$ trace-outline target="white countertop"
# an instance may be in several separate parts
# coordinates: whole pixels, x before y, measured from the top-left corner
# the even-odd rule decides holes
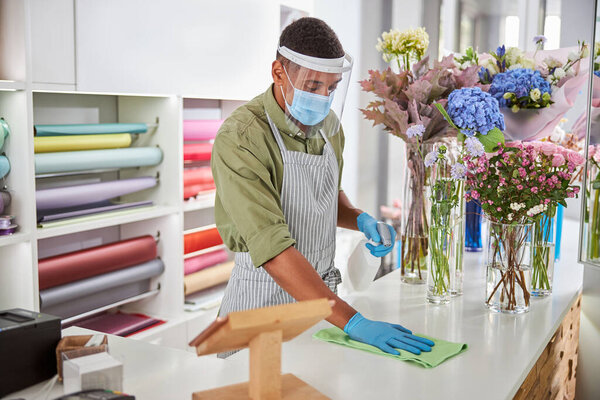
[[[582,282],[582,266],[577,263],[577,223],[565,220],[561,261],[557,264],[553,296],[541,300],[533,299],[530,312],[516,316],[492,313],[484,307],[485,270],[480,260],[482,253],[466,253],[464,295],[443,306],[428,305],[425,300],[425,287],[401,284],[398,270],[374,282],[367,291],[345,298],[366,317],[399,323],[416,332],[452,341],[468,343],[469,350],[433,369],[425,369],[416,365],[315,340],[311,337],[314,332],[331,325],[323,321],[283,346],[282,372],[294,374],[333,399],[416,399],[453,398],[494,400],[512,398],[578,295]],[[125,364],[124,391],[135,395],[137,399],[190,399],[193,392],[248,380],[248,350],[244,350],[224,361],[213,356],[197,357],[190,352],[152,345],[144,342],[109,336],[110,353]],[[13,395],[7,398],[23,397],[30,400],[41,384]],[[49,399],[62,395],[62,388],[57,385]],[[69,327],[63,334],[77,334],[82,329]]]

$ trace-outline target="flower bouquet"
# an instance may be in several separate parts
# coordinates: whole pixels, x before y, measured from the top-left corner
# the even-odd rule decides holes
[[[527,143],[513,142],[501,146],[495,155],[478,157],[464,156],[467,167],[467,184],[471,189],[470,196],[481,201],[482,208],[490,222],[487,250],[487,284],[486,305],[492,310],[510,313],[528,312],[531,297],[530,288],[537,292],[541,288],[551,287],[551,271],[548,267],[553,265],[553,255],[544,239],[548,233],[546,216],[552,217],[558,204],[565,205],[565,198],[576,196],[580,188],[569,185],[576,168],[584,162],[580,153],[566,150],[547,142],[537,142]]]
[[[548,136],[564,115],[573,105],[578,92],[586,80],[586,74],[582,72],[581,60],[590,54],[586,43],[582,41],[576,49],[561,49],[553,51],[537,51],[531,55],[513,47],[506,49],[504,45],[488,55],[480,55],[480,82],[490,85],[489,92],[498,100],[505,118],[506,126],[505,132],[506,137],[515,140],[531,140]],[[536,36],[535,41],[541,47],[545,38]]]
[[[403,281],[409,283],[425,283],[425,276],[423,272],[426,268],[428,224],[427,217],[428,211],[426,190],[429,184],[427,173],[424,163],[424,155],[430,151],[434,143],[447,136],[448,124],[437,111],[434,103],[445,104],[448,96],[454,89],[479,85],[478,66],[473,66],[464,70],[459,70],[453,60],[453,56],[446,57],[430,66],[428,57],[422,58],[428,44],[428,40],[425,31],[420,29],[415,31],[400,32],[392,31],[384,33],[377,46],[386,61],[398,60],[399,73],[389,68],[385,71],[369,70],[369,78],[361,82],[362,89],[375,95],[377,99],[369,103],[366,108],[361,110],[366,119],[373,121],[373,125],[383,125],[385,130],[402,139],[406,144],[406,168],[402,231],[400,236],[401,244],[401,272]],[[411,70],[409,64],[416,60]]]

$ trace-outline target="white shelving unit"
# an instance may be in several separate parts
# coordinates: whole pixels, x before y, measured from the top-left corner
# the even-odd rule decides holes
[[[239,88],[240,76],[231,81],[231,74],[225,71],[219,77],[198,73],[197,65],[174,59],[167,65],[159,54],[166,49],[154,45],[138,49],[140,54],[153,54],[153,62],[143,62],[148,71],[184,68],[199,79],[182,91],[181,76],[168,77],[161,73],[153,74],[155,81],[129,85],[126,79],[115,84],[98,70],[96,55],[106,57],[105,47],[118,52],[131,50],[125,42],[119,50],[116,31],[124,26],[112,26],[112,42],[96,43],[99,51],[79,51],[88,43],[103,39],[92,35],[91,27],[83,23],[93,15],[91,2],[75,0],[54,0],[51,4],[43,0],[0,0],[0,116],[6,119],[12,131],[4,150],[11,164],[11,171],[3,183],[11,193],[12,201],[5,214],[16,215],[19,229],[14,235],[0,237],[0,309],[19,307],[39,311],[38,259],[143,235],[150,234],[158,238],[158,253],[165,265],[164,274],[153,279],[152,287],[159,290],[114,305],[125,311],[140,312],[168,321],[164,324],[142,332],[132,337],[154,343],[186,349],[188,341],[215,317],[216,310],[184,312],[184,274],[183,235],[185,231],[214,224],[214,193],[205,193],[183,202],[183,119],[226,118],[249,97],[249,88]],[[158,126],[146,133],[138,135],[132,146],[157,146],[163,151],[163,161],[157,166],[57,176],[36,177],[34,163],[34,124],[103,123],[110,122],[144,122]],[[159,183],[156,187],[121,198],[127,201],[153,200],[153,205],[130,212],[119,211],[101,214],[93,218],[75,219],[41,228],[37,226],[35,189],[67,182],[78,182],[91,176],[100,180],[108,180],[157,175]],[[268,65],[265,60],[271,60],[279,32],[279,8],[288,1],[263,1],[228,0],[224,4],[184,3],[196,11],[206,6],[206,15],[221,14],[243,21],[253,18],[258,33],[267,39],[255,41],[251,46],[237,40],[228,42],[227,53],[236,53],[234,46],[243,46],[245,51],[258,57],[251,60],[253,83],[257,88],[268,83]],[[136,12],[131,4],[112,0],[102,5],[102,11],[114,15]],[[194,46],[223,49],[211,34],[203,44],[194,36]],[[116,64],[112,73],[133,76],[139,72],[131,70],[131,65]],[[156,88],[168,88],[171,77],[174,81],[169,93],[155,94]],[[171,1],[164,1],[154,7],[172,10]],[[214,64],[202,55],[195,59],[206,66]],[[144,37],[143,28],[136,26],[135,37]],[[154,24],[146,20],[148,31],[156,32]],[[114,92],[116,87],[131,88],[126,93]],[[198,27],[196,17],[184,22]],[[184,25],[178,27],[178,34],[189,30]],[[161,18],[161,13],[154,9],[152,17]],[[239,72],[239,66],[235,62],[232,68]],[[223,92],[225,100],[214,95]],[[107,64],[101,68],[113,68]]]

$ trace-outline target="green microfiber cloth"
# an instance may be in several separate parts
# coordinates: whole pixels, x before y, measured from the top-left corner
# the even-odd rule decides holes
[[[419,355],[414,354],[400,349],[400,355],[393,355],[385,352],[376,347],[350,339],[348,335],[342,330],[336,327],[324,329],[312,335],[317,339],[338,344],[352,348],[361,350],[399,360],[414,362],[426,368],[432,368],[437,366],[447,360],[465,351],[468,346],[464,343],[455,343],[433,338],[422,334],[417,335],[431,340],[436,344],[430,352],[423,352]]]

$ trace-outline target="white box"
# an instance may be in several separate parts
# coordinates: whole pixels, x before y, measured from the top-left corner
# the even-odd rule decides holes
[[[107,352],[103,352],[69,360],[64,360],[63,367],[64,392],[65,394],[92,389],[103,389],[117,391],[122,391],[123,373],[123,367],[122,363],[111,356]]]

